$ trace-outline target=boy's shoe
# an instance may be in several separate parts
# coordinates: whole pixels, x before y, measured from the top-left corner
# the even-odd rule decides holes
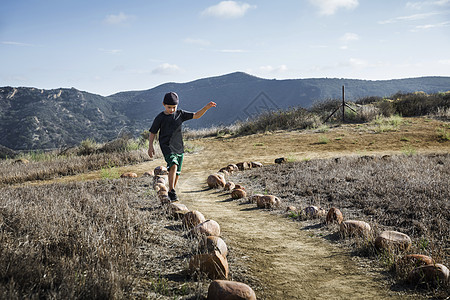
[[[174,189],[172,189],[172,190],[168,192],[168,195],[171,202],[179,201],[178,200],[178,198],[176,193]]]

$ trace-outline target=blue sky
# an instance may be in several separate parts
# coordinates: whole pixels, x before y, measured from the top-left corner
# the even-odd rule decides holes
[[[0,86],[25,86],[49,89],[63,87],[72,87],[97,94],[108,95],[121,91],[149,89],[166,82],[183,82],[240,71],[261,77],[283,79],[329,77],[375,80],[425,76],[450,76],[450,0],[337,0],[223,1],[201,0],[192,1],[172,0],[162,1],[150,0],[106,1],[88,0],[3,0],[0,11]]]

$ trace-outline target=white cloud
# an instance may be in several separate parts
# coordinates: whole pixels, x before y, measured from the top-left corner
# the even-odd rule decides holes
[[[264,66],[259,67],[259,71],[263,73],[269,73],[273,74],[286,72],[288,70],[287,66],[283,64],[284,65],[276,66],[275,67],[270,65]]]
[[[219,4],[209,7],[202,11],[201,14],[203,16],[207,16],[216,17],[224,19],[236,18],[243,17],[249,9],[255,9],[257,5],[251,5],[247,3],[243,3],[234,1],[221,1]]]
[[[132,15],[128,15],[122,12],[121,11],[118,15],[114,15],[114,14],[109,15],[104,19],[104,23],[108,24],[109,25],[118,25],[126,23],[128,21],[134,20],[135,18],[136,17]]]
[[[450,65],[450,59],[446,59],[444,60],[440,60],[438,61],[440,65],[441,64],[446,65]]]
[[[444,6],[450,4],[450,0],[439,0],[435,1],[427,1],[411,2],[407,2],[406,7],[410,9],[414,9],[419,10],[427,6]]]
[[[121,53],[123,51],[120,49],[105,49],[102,48],[98,49],[98,50],[104,53],[110,54],[114,54],[113,55]]]
[[[172,75],[181,73],[182,71],[182,69],[178,66],[174,64],[164,63],[152,70],[152,74],[168,75]]]
[[[348,9],[355,9],[359,4],[359,0],[309,0],[311,4],[316,5],[319,9],[319,14],[324,15],[331,15],[335,14],[337,10],[341,8]]]
[[[431,13],[416,14],[407,16],[403,16],[377,22],[380,24],[390,24],[392,23],[413,21],[425,19],[429,17],[441,14],[442,13],[436,12],[429,12]]]
[[[450,26],[450,21],[445,21],[447,22],[443,22],[435,24],[431,24],[419,25],[415,27],[415,28],[410,31],[415,32],[416,32],[420,30],[424,30],[436,28],[445,27]]]
[[[198,39],[186,38],[182,41],[188,44],[190,44],[202,46],[209,46],[211,43],[209,41],[201,39]]]
[[[33,47],[36,45],[31,44],[18,42],[10,41],[2,41],[1,43],[5,45],[19,46],[26,47]]]
[[[221,49],[223,50],[219,50],[219,52],[226,53],[243,53],[248,52],[248,51],[241,49]]]
[[[346,42],[359,40],[359,36],[357,34],[353,33],[346,33],[339,39],[342,41]]]
[[[369,66],[368,62],[364,60],[355,58],[350,58],[348,62],[351,67],[360,68],[366,67]]]

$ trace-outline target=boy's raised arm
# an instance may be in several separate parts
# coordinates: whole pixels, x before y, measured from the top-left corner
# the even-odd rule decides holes
[[[212,101],[211,101],[201,109],[195,113],[194,114],[193,119],[197,119],[203,116],[206,111],[213,107],[216,107],[216,103]]]

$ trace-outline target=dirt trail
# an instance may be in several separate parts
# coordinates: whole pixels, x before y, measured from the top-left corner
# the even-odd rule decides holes
[[[310,237],[307,231],[300,230],[300,224],[293,222],[254,208],[254,204],[239,204],[235,201],[230,201],[229,195],[215,190],[208,190],[205,181],[208,174],[204,172],[196,172],[185,178],[184,182],[180,187],[180,198],[189,208],[201,211],[208,218],[216,220],[221,226],[221,230],[226,237],[228,244],[234,248],[239,248],[248,258],[252,274],[261,280],[265,288],[263,299],[384,299],[389,298],[398,299],[402,298],[387,290],[379,273],[367,271],[351,260],[347,252],[328,242],[319,238]]]

